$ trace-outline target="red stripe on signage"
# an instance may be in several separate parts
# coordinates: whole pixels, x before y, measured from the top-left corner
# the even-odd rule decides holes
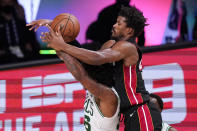
[[[172,98],[172,96],[173,92],[171,91],[163,91],[165,92],[160,92],[154,93],[160,96],[162,98]]]
[[[80,124],[84,124],[84,118],[80,118]]]
[[[164,109],[172,109],[173,105],[172,107],[172,102],[164,102],[164,107],[163,105]]]
[[[157,88],[169,86],[172,86],[172,82],[173,82],[172,78],[168,78],[164,79],[161,79],[153,80],[153,88]]]

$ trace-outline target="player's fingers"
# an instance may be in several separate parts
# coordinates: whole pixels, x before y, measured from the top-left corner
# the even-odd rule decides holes
[[[35,27],[34,31],[36,32],[41,25],[42,27],[42,24],[39,24],[39,25]]]
[[[59,37],[61,34],[60,27],[59,25],[57,32],[56,33]]]
[[[47,32],[43,33],[42,34],[42,38],[43,38],[48,41],[50,40],[50,38],[48,34],[47,33]]]
[[[44,33],[45,32],[40,33],[43,35],[39,37],[45,42],[47,42],[51,39],[50,38],[46,32]]]
[[[50,44],[46,44],[48,45],[46,46],[50,48],[51,47]]]
[[[33,25],[30,29],[29,27],[29,30],[32,30],[37,27],[37,25]]]
[[[45,36],[49,41],[51,38],[51,36],[49,32],[45,32]]]
[[[40,36],[41,40],[44,42],[48,42],[46,38],[44,36]]]
[[[32,22],[28,24],[25,25],[27,26],[31,26],[35,24],[34,20],[33,22]]]
[[[51,35],[55,35],[55,34],[52,28],[47,24],[46,25],[46,26],[49,30],[51,34]]]

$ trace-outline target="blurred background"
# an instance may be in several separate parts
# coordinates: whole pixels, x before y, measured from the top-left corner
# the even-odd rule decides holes
[[[1,12],[2,19],[5,19],[1,23],[0,34],[4,39],[1,45],[4,49],[0,50],[2,58],[6,58],[2,55],[4,54],[11,59],[16,58],[15,61],[34,59],[46,57],[46,54],[55,54],[54,52],[46,47],[46,43],[41,42],[40,37],[41,32],[48,30],[44,27],[41,27],[36,33],[27,31],[27,27],[24,27],[25,23],[28,23],[34,20],[41,19],[54,19],[58,14],[63,13],[70,13],[76,16],[80,23],[80,33],[76,39],[86,48],[90,48],[87,46],[98,46],[97,41],[100,45],[104,42],[110,38],[111,28],[115,22],[117,15],[118,11],[122,5],[127,6],[135,6],[141,10],[144,14],[147,19],[148,26],[147,26],[137,40],[139,45],[139,46],[143,47],[159,45],[173,44],[177,44],[183,42],[189,42],[197,40],[197,11],[196,7],[197,7],[196,0],[167,0],[163,1],[151,0],[106,0],[93,0],[95,1],[87,0],[81,0],[81,4],[76,0],[58,0],[58,2],[51,0],[1,0],[2,6]],[[0,60],[3,62],[12,62],[12,60]],[[16,22],[12,23],[12,13]],[[18,24],[21,20],[24,24]],[[25,37],[21,36],[25,33]],[[90,47],[94,49],[98,47]],[[13,31],[16,33],[9,33],[12,32]],[[4,10],[7,6],[8,8]],[[9,8],[11,10],[9,13]],[[9,18],[4,18],[8,16]],[[8,11],[6,14],[5,11]],[[7,52],[9,53],[2,53]]]

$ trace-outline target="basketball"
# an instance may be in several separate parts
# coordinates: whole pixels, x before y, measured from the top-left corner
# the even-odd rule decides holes
[[[54,18],[51,24],[51,27],[56,33],[58,29],[60,26],[60,31],[65,42],[70,42],[74,40],[78,35],[80,30],[80,25],[78,20],[74,15],[67,13],[64,13],[60,14]]]

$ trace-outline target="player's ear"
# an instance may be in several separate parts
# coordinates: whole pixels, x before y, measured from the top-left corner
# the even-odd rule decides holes
[[[128,34],[133,36],[134,34],[134,29],[130,27],[128,27],[127,30]]]

